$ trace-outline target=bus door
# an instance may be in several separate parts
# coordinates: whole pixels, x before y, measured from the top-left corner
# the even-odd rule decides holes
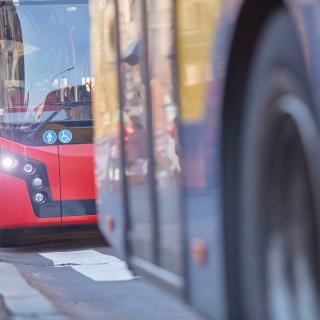
[[[117,247],[135,272],[165,286],[185,298],[205,314],[215,314],[217,319],[225,319],[225,296],[222,216],[219,203],[221,186],[212,184],[214,174],[219,174],[217,163],[218,152],[214,153],[211,147],[210,133],[217,128],[213,119],[205,117],[207,90],[213,83],[211,72],[210,57],[213,32],[217,2],[213,1],[129,1],[123,0],[114,2],[117,15],[115,21],[105,19],[113,14],[92,13],[100,19],[93,19],[94,35],[100,34],[100,39],[95,39],[94,50],[96,57],[95,63],[98,84],[96,96],[96,120],[102,122],[104,116],[107,124],[112,122],[104,94],[114,90],[105,91],[106,78],[101,74],[107,74],[106,56],[111,46],[100,48],[101,43],[114,40],[117,33],[118,64],[118,88],[119,101],[112,105],[120,106],[119,118],[122,138],[120,152],[114,152],[114,148],[109,148],[106,142],[111,140],[111,130],[103,132],[99,127],[96,132],[99,137],[97,148],[98,197],[101,229],[111,243]],[[121,174],[114,175],[113,165],[116,153]],[[111,195],[119,194],[118,207],[107,206],[113,199]],[[105,35],[103,30],[116,24],[117,32]],[[116,175],[122,179],[117,188],[113,188]],[[177,68],[179,72],[179,84],[176,75]],[[103,6],[98,0],[96,5]],[[211,99],[215,98],[211,90]],[[176,51],[176,37],[178,41]]]
[[[181,172],[177,122],[177,96],[175,88],[176,84],[174,55],[174,9],[172,1],[135,1],[130,6],[126,0],[118,1],[119,56],[121,80],[120,84],[122,129],[124,138],[123,145],[124,164],[126,216],[128,220],[126,226],[125,236],[127,240],[126,253],[130,266],[139,273],[157,280],[180,294],[184,294],[185,283],[183,279],[184,269],[182,249],[182,224],[180,202],[180,192]]]
[[[20,7],[22,24],[26,26],[25,39],[29,41],[30,53],[25,55],[25,66],[35,71],[29,74],[25,82],[25,86],[28,90],[26,101],[33,106],[33,113],[39,125],[38,131],[44,144],[57,144],[59,165],[62,223],[72,223],[95,222],[95,194],[93,166],[92,125],[91,94],[94,83],[91,73],[91,67],[89,45],[89,18],[88,5],[86,1],[79,0],[72,3],[54,2],[37,4],[33,3]],[[41,67],[38,66],[41,61]]]

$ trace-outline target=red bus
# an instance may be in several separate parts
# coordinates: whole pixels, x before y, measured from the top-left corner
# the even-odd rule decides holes
[[[93,169],[92,122],[91,97],[94,82],[91,73],[89,45],[89,17],[87,1],[3,1],[0,6],[0,147],[0,245],[10,245],[18,242],[27,229],[64,226],[96,223],[95,192]]]

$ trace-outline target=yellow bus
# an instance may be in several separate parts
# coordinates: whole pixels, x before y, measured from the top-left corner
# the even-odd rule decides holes
[[[320,96],[317,89],[320,83],[319,1],[280,0],[91,0],[92,35],[92,53],[95,78],[94,106],[97,192],[100,229],[133,271],[167,287],[211,319],[319,319],[319,204],[317,195],[319,188],[319,116]]]

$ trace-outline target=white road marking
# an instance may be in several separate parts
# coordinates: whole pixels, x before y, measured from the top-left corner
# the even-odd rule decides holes
[[[135,278],[131,272],[127,267],[126,263],[119,259],[110,255],[106,255],[94,250],[80,250],[78,251],[54,252],[38,253],[42,256],[52,261],[55,267],[64,267],[68,266],[85,276],[95,281],[123,281]]]

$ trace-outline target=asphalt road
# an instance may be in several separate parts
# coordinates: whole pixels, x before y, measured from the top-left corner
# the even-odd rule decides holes
[[[35,241],[31,244],[15,248],[0,248],[0,263],[6,268],[3,272],[0,267],[0,281],[10,281],[4,273],[10,273],[9,267],[14,266],[26,281],[24,290],[28,293],[33,288],[41,295],[45,297],[56,308],[58,313],[72,319],[113,320],[149,320],[153,319],[180,320],[199,320],[203,319],[182,302],[168,293],[150,284],[139,277],[133,277],[122,261],[115,258],[115,254],[96,233],[89,233],[69,239],[47,239],[39,241]],[[21,292],[16,287],[20,281],[12,280],[9,284],[10,290]],[[27,309],[32,310],[34,304],[39,304],[36,299],[30,299]],[[25,318],[41,319],[45,317],[34,314]],[[47,318],[54,319],[59,317],[52,316]],[[2,287],[8,287],[7,283]],[[26,287],[27,283],[31,288]]]

